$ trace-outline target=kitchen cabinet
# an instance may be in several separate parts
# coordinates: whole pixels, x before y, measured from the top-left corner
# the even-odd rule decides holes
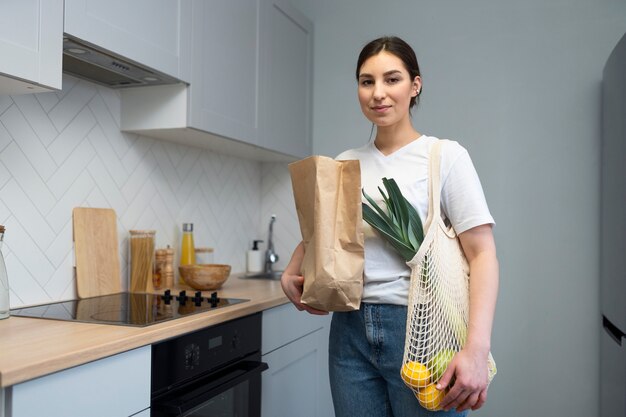
[[[282,415],[289,416],[334,416],[328,376],[328,337],[330,326],[330,316],[314,316],[304,312],[298,312],[292,304],[285,304],[263,312],[263,337],[262,358],[270,367],[262,375],[262,416],[269,417]]]
[[[187,82],[190,69],[181,58],[189,42],[190,28],[186,22],[189,18],[190,8],[187,8],[184,0],[136,0],[131,2],[122,0],[65,0],[65,15],[64,32],[70,35],[148,67]]]
[[[312,69],[313,25],[307,18],[285,0],[265,0],[262,12],[261,38],[261,55],[263,59],[260,73],[261,85],[261,130],[260,145],[266,148],[280,150],[288,154],[303,158],[311,154],[311,141]]]
[[[86,416],[99,417],[126,417],[143,412],[150,407],[150,376],[151,346],[146,346],[125,352],[9,387],[5,388],[4,417],[30,417],[35,416],[58,417]]]
[[[258,77],[259,61],[259,24],[260,0],[214,0],[209,2],[202,0],[194,0],[192,17],[192,71],[190,97],[190,126],[206,131],[252,144],[256,144],[258,140],[259,81]]]
[[[208,148],[216,152],[265,161],[291,161],[311,154],[312,23],[284,0],[183,0],[184,4],[191,5],[191,41],[187,61],[190,68],[190,86],[176,85],[145,88],[129,88],[121,91],[122,107],[121,130]]]
[[[63,24],[63,0],[34,0],[26,2],[22,0],[5,0],[0,3],[0,60],[0,94],[17,94],[43,92],[62,89],[62,46]]]

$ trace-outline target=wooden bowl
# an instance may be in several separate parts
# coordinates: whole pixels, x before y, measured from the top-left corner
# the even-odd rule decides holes
[[[231,270],[231,265],[215,264],[195,264],[193,265],[183,265],[179,266],[179,272],[186,284],[197,290],[211,290],[218,289],[226,281],[230,274]]]

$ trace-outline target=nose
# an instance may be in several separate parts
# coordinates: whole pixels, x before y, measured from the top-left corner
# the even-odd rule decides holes
[[[376,100],[381,100],[386,96],[386,92],[383,83],[377,83],[374,85],[373,94],[373,98]]]

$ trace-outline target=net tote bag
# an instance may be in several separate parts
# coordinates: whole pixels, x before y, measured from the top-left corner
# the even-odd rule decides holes
[[[401,375],[405,383],[413,390],[421,405],[429,410],[436,410],[446,392],[436,390],[435,385],[445,371],[454,354],[462,349],[467,337],[469,313],[469,266],[456,233],[452,227],[447,225],[442,218],[440,196],[441,192],[440,175],[441,151],[443,140],[439,140],[432,147],[430,156],[429,173],[429,210],[425,226],[426,234],[423,241],[413,259],[406,263],[411,269],[405,344]],[[490,383],[496,373],[496,365],[490,352],[488,362],[488,378]]]

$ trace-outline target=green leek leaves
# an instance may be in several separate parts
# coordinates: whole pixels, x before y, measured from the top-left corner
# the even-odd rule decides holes
[[[386,207],[386,211],[379,207],[373,199],[362,190],[364,196],[370,205],[362,202],[363,219],[381,234],[394,248],[405,261],[411,260],[415,255],[424,238],[421,219],[415,209],[402,194],[394,179],[382,178],[387,194],[378,187]]]

